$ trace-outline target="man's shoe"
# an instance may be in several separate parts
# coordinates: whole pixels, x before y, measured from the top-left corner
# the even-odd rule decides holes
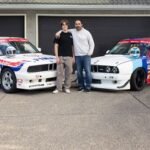
[[[84,90],[81,86],[80,88],[79,86],[78,91],[84,91]]]
[[[56,89],[51,93],[56,94],[60,92],[58,91],[60,90]]]
[[[70,89],[64,89],[65,93],[70,94]]]
[[[92,89],[86,89],[83,91],[88,92],[92,91],[90,90]]]

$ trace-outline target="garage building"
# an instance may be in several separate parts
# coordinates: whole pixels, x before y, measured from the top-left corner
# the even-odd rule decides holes
[[[94,56],[102,55],[105,54],[106,50],[110,49],[121,39],[129,38],[146,37],[150,37],[150,1],[146,0],[135,0],[133,1],[125,0],[66,0],[0,0],[0,36],[16,36],[23,37],[27,38],[38,47],[42,48],[43,53],[53,54],[53,41],[55,32],[60,29],[60,20],[66,18],[70,21],[70,28],[73,28],[75,19],[80,19],[84,22],[84,27],[89,30],[92,34],[96,45],[95,49]]]

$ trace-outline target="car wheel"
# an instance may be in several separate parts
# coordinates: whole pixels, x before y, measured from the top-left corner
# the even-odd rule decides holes
[[[143,70],[145,69],[139,68],[137,69],[133,72],[133,73],[131,77],[131,82],[130,80],[131,86],[131,90],[138,91],[142,90],[144,88],[146,79],[146,72]]]
[[[1,86],[4,92],[8,93],[12,93],[16,91],[16,77],[14,73],[11,69],[7,68],[6,68],[2,71],[1,78]]]

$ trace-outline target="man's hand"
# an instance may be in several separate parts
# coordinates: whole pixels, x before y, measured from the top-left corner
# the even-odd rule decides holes
[[[75,57],[72,58],[72,62],[74,65],[75,61]]]
[[[60,31],[56,32],[55,36],[56,38],[60,38],[60,35],[62,31],[61,29]]]
[[[59,57],[56,57],[56,63],[59,64],[61,63],[61,61]]]

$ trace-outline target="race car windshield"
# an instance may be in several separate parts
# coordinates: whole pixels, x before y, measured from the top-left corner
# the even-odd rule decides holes
[[[29,42],[10,42],[10,45],[14,47],[16,50],[16,54],[20,54],[31,53],[38,53],[39,52],[37,48],[32,44]]]
[[[110,50],[111,51],[107,54],[123,55],[129,55],[130,51],[131,48],[134,47],[139,47],[140,49],[140,44],[138,43],[120,43],[118,44],[114,47],[112,48],[114,49]]]

